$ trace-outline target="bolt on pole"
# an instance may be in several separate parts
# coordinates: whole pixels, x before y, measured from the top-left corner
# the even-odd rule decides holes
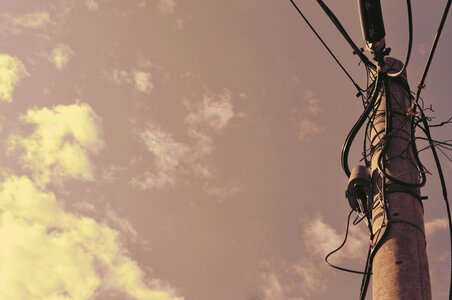
[[[388,178],[385,174],[400,181],[412,183],[419,183],[419,172],[411,145],[412,138],[411,131],[410,111],[412,98],[408,86],[406,72],[397,78],[385,78],[386,84],[379,92],[380,99],[374,109],[375,117],[371,126],[371,138],[373,152],[371,158],[371,171],[373,186],[373,193],[375,208],[372,213],[372,227],[373,237],[372,244],[374,257],[372,263],[373,276],[372,280],[373,300],[432,300],[423,215],[423,208],[419,188],[403,186]],[[385,62],[389,72],[393,73],[402,69],[402,63],[397,59],[386,57]],[[389,131],[387,121],[392,125]],[[392,114],[387,117],[388,110]]]

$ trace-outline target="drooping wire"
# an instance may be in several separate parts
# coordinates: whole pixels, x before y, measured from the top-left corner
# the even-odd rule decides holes
[[[327,265],[333,268],[343,271],[356,274],[360,274],[362,275],[367,274],[364,272],[350,269],[338,266],[331,263],[328,260],[331,255],[339,251],[345,244],[348,238],[349,228],[351,216],[354,211],[355,210],[351,210],[347,218],[347,222],[344,239],[342,243],[335,249],[326,255],[324,260]]]
[[[413,26],[412,15],[411,2],[412,1],[408,0],[406,2],[407,7],[408,23],[408,47],[405,62],[403,65],[402,69],[398,72],[392,74],[390,73],[386,74],[390,77],[397,77],[405,72],[406,69],[409,63],[410,58],[412,50],[413,38]]]
[[[430,145],[431,150],[434,158],[440,181],[444,200],[446,207],[447,216],[448,220],[451,257],[450,275],[449,286],[449,298],[452,298],[452,218],[446,183],[442,168],[439,158],[438,154],[434,145],[429,126],[424,113],[423,110],[420,110],[420,114],[421,120],[424,126],[425,133]],[[434,55],[450,8],[452,0],[448,0],[438,29],[434,39],[424,71],[420,81],[417,88],[416,96],[415,101],[415,105],[418,105],[418,103],[422,90],[425,86],[425,80],[427,75]]]
[[[328,52],[344,73],[349,79],[357,90],[358,91],[358,95],[363,93],[362,92],[364,91],[356,82],[335,55],[316,30],[305,16],[301,10],[293,0],[289,0],[298,13],[302,18],[324,47]]]
[[[423,74],[420,81],[418,85],[415,101],[417,103],[419,100],[420,95],[422,90],[425,86],[425,80],[427,75],[434,55],[444,26],[445,22],[447,18],[448,14],[452,1],[452,0],[448,0],[448,2],[445,9],[438,29],[433,42],[426,65],[424,69]]]

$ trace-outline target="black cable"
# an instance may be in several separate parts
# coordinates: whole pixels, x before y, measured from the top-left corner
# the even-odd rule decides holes
[[[382,172],[385,177],[398,184],[407,186],[412,187],[419,188],[424,186],[426,182],[426,178],[423,165],[419,159],[417,147],[415,143],[415,136],[414,119],[413,115],[410,120],[411,120],[411,128],[410,133],[411,139],[410,144],[412,149],[413,155],[415,159],[419,174],[421,174],[421,178],[420,182],[415,183],[403,181],[397,178],[392,176],[386,172],[383,166],[384,160],[384,155],[386,155],[387,148],[385,144],[382,150],[379,155],[377,162],[378,162],[378,169]],[[389,77],[385,76],[386,80],[385,81],[385,88],[386,98],[390,97],[389,88],[389,83],[388,78]],[[399,86],[403,89],[409,91],[409,86],[407,89],[404,85],[408,83],[402,84],[401,85],[399,81]],[[391,137],[386,133],[385,138]],[[393,120],[390,117],[389,120]]]
[[[382,182],[382,200],[384,211],[384,218],[388,217],[388,222],[387,227],[382,236],[378,238],[380,234],[382,226],[378,231],[378,235],[374,246],[369,255],[368,262],[366,265],[368,269],[366,271],[362,281],[360,292],[360,300],[364,300],[366,296],[371,276],[371,271],[374,258],[381,244],[390,228],[390,220],[387,211],[386,179],[383,175]],[[391,98],[389,90],[389,86],[388,77],[384,73],[380,75],[382,78],[384,86],[385,97],[386,101],[385,106],[385,138],[391,132],[392,128],[392,111]],[[380,155],[384,152],[388,144],[389,140],[388,140],[383,143]],[[383,170],[384,172],[386,167],[383,163]],[[372,236],[372,242],[375,236]],[[379,108],[375,108],[376,111]],[[384,224],[384,219],[382,225]],[[381,173],[382,175],[385,173]]]
[[[402,68],[399,72],[391,74],[390,73],[386,74],[390,77],[397,77],[405,72],[409,62],[412,50],[413,38],[413,26],[412,15],[411,2],[412,1],[408,0],[406,2],[407,6],[408,22],[408,29],[409,33],[408,38],[408,47],[405,62]]]
[[[293,0],[289,0],[308,26],[329,53],[338,65],[349,79],[358,91],[358,94],[361,94],[364,90],[358,85],[338,59],[329,47],[324,41],[309,21],[305,16],[300,9],[295,3]]]
[[[356,54],[366,66],[370,67],[375,70],[376,66],[364,55],[362,49],[358,48],[340,22],[334,14],[325,3],[321,0],[317,0],[318,3],[342,35],[349,44],[353,50],[353,54]]]
[[[451,257],[452,259],[452,218],[450,206],[448,196],[447,188],[442,168],[437,152],[432,139],[429,126],[424,114],[422,110],[420,112],[426,135],[427,138],[430,144],[430,146],[435,162],[437,168],[438,174],[440,180],[443,196],[445,202],[447,215],[448,219],[449,232]],[[452,296],[452,260],[451,263],[450,277],[449,295],[450,300]]]
[[[435,147],[431,135],[428,122],[427,121],[423,110],[420,110],[421,118],[430,146],[435,162],[440,180],[443,196],[445,202],[447,214],[448,219],[451,257],[450,275],[449,294],[450,299],[452,296],[452,218],[449,201],[448,199],[447,188],[441,164]],[[418,86],[415,101],[415,105],[418,105],[418,100],[419,102],[421,92],[425,85],[425,80],[427,75],[441,35],[452,1],[452,0],[448,0],[438,29],[434,39],[424,71]]]
[[[452,0],[448,0],[448,2],[445,9],[438,29],[433,42],[425,68],[417,89],[416,98],[415,102],[417,103],[419,99],[421,92],[425,85],[425,80],[429,70],[430,66],[431,63],[436,50],[437,45],[439,41],[449,10],[452,2]]]
[[[349,133],[346,139],[342,148],[341,161],[342,167],[347,177],[350,177],[351,172],[348,163],[348,157],[350,149],[354,139],[367,118],[374,107],[374,103],[375,104],[378,97],[381,83],[381,77],[378,73],[375,82],[374,89],[371,95],[371,99],[366,108],[362,114]]]
[[[342,267],[337,266],[329,262],[328,259],[330,256],[340,250],[345,244],[348,238],[349,229],[350,221],[351,216],[354,211],[355,210],[351,210],[347,218],[347,222],[344,240],[343,241],[340,245],[340,246],[326,255],[324,260],[327,265],[333,268],[343,271],[356,274],[360,274],[364,275],[365,273],[361,271],[354,270]]]

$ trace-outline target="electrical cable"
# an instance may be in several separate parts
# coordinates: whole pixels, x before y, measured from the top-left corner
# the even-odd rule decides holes
[[[370,253],[367,264],[368,269],[363,278],[360,291],[360,300],[364,300],[365,299],[370,281],[373,260],[381,244],[390,228],[390,222],[389,215],[387,214],[386,179],[383,172],[382,174],[383,176],[381,184],[382,186],[382,191],[381,191],[383,207],[384,211],[383,216],[384,218],[380,228],[378,231],[378,235],[374,246]],[[385,137],[391,132],[392,128],[392,120],[391,99],[389,89],[388,77],[384,74],[379,74],[382,78],[385,91],[384,90],[386,100],[385,107]],[[383,227],[386,217],[388,218],[387,227],[380,239],[379,237],[380,233]],[[384,141],[380,154],[383,152],[389,141]],[[386,166],[383,163],[383,171]],[[375,236],[373,234],[372,239],[373,242]],[[379,109],[377,107],[375,110]]]
[[[430,147],[434,158],[440,181],[443,195],[444,202],[445,202],[448,221],[449,231],[451,258],[452,256],[452,218],[450,206],[448,196],[447,188],[442,168],[437,152],[432,139],[428,123],[426,119],[423,110],[420,111],[422,121],[425,129],[426,136],[430,144]],[[452,296],[452,261],[451,264],[450,277],[449,295],[450,300]]]
[[[398,72],[392,74],[390,73],[386,74],[390,77],[397,77],[404,73],[408,65],[410,58],[412,50],[413,38],[413,22],[412,17],[411,0],[407,0],[406,2],[407,6],[408,22],[408,33],[409,31],[408,38],[408,47],[405,62],[403,65],[402,69]]]
[[[357,47],[357,46],[353,41],[345,29],[337,18],[334,14],[325,3],[321,0],[317,0],[318,3],[333,23],[349,44],[353,50],[353,54],[359,55],[358,56],[365,65],[375,70],[376,66],[363,54],[363,50]]]
[[[383,167],[384,160],[383,158],[386,154],[387,148],[385,145],[379,155],[377,162],[378,168],[384,175],[384,176],[392,181],[401,185],[405,185],[411,187],[419,188],[424,186],[426,182],[426,177],[423,165],[420,160],[418,155],[418,151],[415,142],[415,129],[413,125],[414,123],[414,115],[411,118],[411,131],[410,129],[411,140],[410,144],[412,149],[413,155],[416,161],[416,165],[421,176],[421,181],[416,183],[406,182],[401,180],[388,174]],[[386,93],[386,97],[389,97],[389,83],[386,79],[387,85],[385,88]],[[399,84],[400,87],[405,90],[405,85]],[[393,120],[390,117],[389,120]],[[387,79],[389,77],[384,77]],[[407,90],[409,91],[409,86]],[[388,137],[388,134],[385,135]]]
[[[375,82],[374,89],[371,95],[371,99],[364,111],[349,133],[346,139],[342,148],[341,161],[342,167],[347,177],[350,177],[351,172],[348,163],[348,157],[351,146],[355,137],[367,118],[374,107],[374,105],[378,97],[381,83],[381,77],[378,73]]]
[[[429,70],[433,57],[435,53],[436,49],[438,43],[449,11],[452,1],[452,0],[448,0],[448,2],[445,9],[438,29],[434,39],[425,68],[422,76],[420,82],[419,82],[415,100],[416,105],[418,101],[422,90],[425,86],[425,80]]]
[[[426,136],[429,142],[430,146],[435,162],[440,180],[443,196],[446,207],[447,216],[448,220],[451,257],[450,275],[449,288],[449,298],[452,298],[452,217],[448,197],[447,188],[441,164],[435,147],[431,135],[428,122],[427,121],[423,110],[420,110],[421,120],[424,126]],[[425,80],[427,75],[434,55],[450,8],[452,0],[448,0],[438,29],[434,39],[425,68],[417,89],[415,100],[415,105],[418,105],[418,101],[419,101],[422,90],[425,86]]]
[[[365,273],[361,271],[354,270],[342,267],[337,266],[329,262],[328,259],[330,256],[340,250],[345,244],[348,238],[349,228],[351,216],[354,211],[355,210],[351,210],[349,214],[348,213],[345,235],[343,242],[337,248],[326,255],[324,260],[327,265],[333,268],[343,271],[356,274],[360,274],[364,275]]]
[[[329,47],[324,41],[315,29],[310,22],[305,16],[301,10],[296,4],[293,0],[289,0],[292,4],[293,6],[311,30],[329,53],[335,61],[352,83],[354,86],[358,91],[358,95],[363,93],[362,92],[364,91],[355,81],[336,56]]]
[[[390,229],[392,223],[388,213],[387,195],[391,192],[405,192],[410,194],[418,200],[425,199],[414,189],[421,187],[425,184],[428,171],[419,160],[419,151],[416,145],[417,138],[415,132],[417,127],[421,128],[425,134],[428,145],[432,152],[440,180],[442,190],[447,212],[449,229],[451,256],[452,258],[452,216],[447,193],[447,188],[437,149],[449,158],[440,147],[451,151],[449,143],[435,141],[431,136],[430,128],[437,127],[450,123],[452,119],[437,125],[429,125],[430,118],[425,116],[425,111],[432,108],[424,108],[424,102],[421,107],[419,103],[422,90],[425,86],[425,81],[451,5],[452,0],[448,1],[430,51],[429,56],[416,92],[411,109],[406,113],[410,115],[410,139],[406,149],[400,153],[400,157],[405,152],[409,155],[408,149],[410,146],[415,160],[410,160],[416,166],[421,178],[420,182],[413,183],[400,180],[392,176],[386,172],[386,163],[395,157],[385,159],[388,146],[394,134],[400,131],[409,132],[403,129],[407,122],[403,122],[394,129],[392,122],[393,114],[400,114],[400,112],[392,112],[391,99],[389,87],[391,79],[409,94],[410,90],[405,78],[400,77],[408,66],[412,50],[413,38],[413,21],[411,5],[411,1],[407,0],[408,28],[408,46],[405,61],[400,71],[393,73],[384,73],[376,72],[376,77],[370,85],[368,80],[366,91],[359,87],[303,14],[294,1],[289,0],[320,41],[358,90],[357,96],[362,96],[364,111],[349,133],[343,145],[341,156],[342,167],[347,176],[350,177],[350,170],[348,164],[349,152],[354,139],[366,120],[369,120],[366,127],[363,154],[367,167],[371,164],[366,157],[381,148],[377,162],[381,185],[377,187],[381,196],[378,200],[383,211],[383,218],[380,228],[371,233],[371,244],[369,248],[364,272],[352,270],[334,265],[328,262],[328,258],[342,248],[346,243],[348,236],[350,220],[353,210],[348,215],[345,237],[341,245],[325,257],[326,265],[344,271],[363,275],[360,292],[360,300],[365,299],[371,277],[373,260],[377,252]],[[363,54],[363,50],[358,48],[334,14],[322,0],[317,0],[318,3],[364,64],[368,73],[370,69],[376,70],[376,66]],[[377,96],[382,95],[380,90],[383,84],[386,101],[384,136],[374,145],[374,139],[370,139],[369,155],[365,140],[371,135],[375,120],[380,116],[377,112],[382,100]],[[388,54],[387,50],[375,54],[380,66],[384,65],[383,56]],[[451,277],[448,297],[452,299],[452,261],[451,263]],[[364,97],[363,92],[368,92],[373,84],[373,90],[368,97]],[[391,187],[387,180],[392,181],[396,186]],[[378,139],[380,133],[375,129],[375,133]],[[416,108],[419,108],[419,117],[416,113]],[[357,224],[364,218],[362,216]],[[373,206],[372,211],[377,206]],[[364,216],[368,215],[368,211]]]

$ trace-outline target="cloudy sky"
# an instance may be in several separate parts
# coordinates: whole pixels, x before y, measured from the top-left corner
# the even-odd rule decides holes
[[[340,146],[363,108],[351,85],[287,1],[266,0],[192,1],[172,0],[4,0],[0,2],[0,237],[0,298],[14,300],[36,299],[241,300],[286,300],[355,299],[359,293],[360,276],[329,269],[323,263],[323,256],[341,243],[349,206],[344,196],[347,180],[340,167]],[[447,299],[450,260],[447,225],[437,177],[428,152],[421,157],[433,174],[423,192],[430,197],[424,205],[434,299]],[[438,121],[449,118],[452,106],[449,95],[452,45],[451,24],[449,19],[427,80],[424,98],[427,106],[432,105]],[[414,54],[407,71],[412,87],[416,87],[446,1],[429,2],[414,0],[413,5],[415,24]],[[366,83],[365,71],[313,0],[297,1],[359,83]],[[404,58],[408,38],[404,3],[383,2],[388,44],[394,57]],[[366,227],[352,227],[350,242],[332,261],[349,267],[363,268],[367,250]],[[359,45],[363,45],[355,1],[327,2]],[[452,165],[443,157],[446,179],[451,190]],[[451,139],[448,127],[432,132],[439,139]],[[358,163],[360,148],[352,151],[352,165]]]

